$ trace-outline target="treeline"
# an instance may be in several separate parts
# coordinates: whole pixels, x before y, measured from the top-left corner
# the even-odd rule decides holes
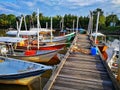
[[[16,28],[16,21],[19,21],[19,17],[21,16],[16,16],[12,14],[7,15],[5,14],[1,14],[0,17],[0,28],[6,29],[9,28]],[[67,14],[69,15],[65,14],[64,19],[64,29],[67,28],[72,28],[73,26],[73,19],[74,21],[74,26],[76,27],[77,20],[77,16],[69,14]],[[37,13],[35,12],[33,12],[32,15],[26,15],[25,18],[27,26],[27,28],[33,27],[37,27],[37,16],[36,18]],[[46,23],[48,24],[48,28],[50,28],[51,17],[43,16],[42,12],[41,14],[40,12],[39,16],[41,27],[44,28],[46,27]],[[53,19],[53,28],[60,29],[62,24],[62,16],[57,15],[57,16],[52,17]],[[82,27],[87,28],[89,19],[90,18],[81,16],[79,18],[79,27]],[[22,29],[26,28],[25,27],[24,24],[24,20],[23,21]]]
[[[118,16],[112,13],[110,14],[112,15],[105,16],[103,11],[101,10],[103,9],[97,8],[96,10],[92,11],[93,15],[93,29],[95,29],[97,16],[97,13],[99,10],[100,14],[99,25],[99,29],[107,29],[105,28],[110,27],[110,25],[110,24],[114,24],[112,25],[111,26],[115,27],[113,26],[120,26],[120,19],[119,21]],[[12,14],[7,15],[5,14],[0,14],[0,29],[15,28],[16,30],[16,21],[19,21],[19,18],[23,15],[19,16],[16,16]],[[77,20],[77,16],[70,14],[65,14],[64,17],[64,29],[69,28],[73,28],[73,19],[75,23],[74,27],[76,27]],[[26,15],[25,18],[28,30],[31,27],[36,27],[37,25],[37,12],[34,12],[30,15]],[[81,28],[87,29],[88,27],[89,19],[89,15],[87,16],[79,16],[79,23],[78,27]],[[39,16],[41,27],[44,28],[46,27],[46,23],[48,23],[48,28],[50,28],[50,23],[51,17],[45,16],[41,13],[40,12]],[[55,29],[59,29],[61,28],[61,24],[62,16],[58,15],[55,16],[51,18],[53,18],[53,28]],[[23,25],[22,24],[22,29],[25,29],[24,23],[22,23]]]

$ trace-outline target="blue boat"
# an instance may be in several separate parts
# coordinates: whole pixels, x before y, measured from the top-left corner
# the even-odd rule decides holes
[[[48,66],[36,63],[25,61],[20,60],[16,59],[3,57],[1,55],[0,60],[0,79],[8,79],[6,80],[11,79],[17,79],[29,77],[33,76],[40,75],[46,71],[47,70],[49,70],[53,68],[50,66]]]

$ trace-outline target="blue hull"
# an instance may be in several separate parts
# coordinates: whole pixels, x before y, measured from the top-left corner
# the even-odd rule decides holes
[[[9,58],[0,57],[0,79],[17,79],[29,77],[39,75],[43,73],[47,70],[52,69],[52,67],[50,66],[48,66],[36,63],[25,61],[15,59]]]

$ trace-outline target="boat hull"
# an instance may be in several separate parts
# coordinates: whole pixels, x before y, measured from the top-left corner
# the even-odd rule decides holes
[[[67,45],[67,43],[62,43],[64,44],[54,44],[41,46],[40,45],[39,50],[57,50],[61,49]],[[32,50],[38,50],[38,49],[37,45],[31,45],[29,48]],[[27,48],[27,46],[17,46],[17,49],[22,49],[26,50]]]
[[[75,36],[75,32],[68,34],[67,35],[54,37],[52,40],[52,42],[59,42],[66,43],[64,42],[69,41]],[[51,40],[49,39],[44,39],[46,40],[42,40],[41,42],[46,42],[44,43],[51,42]]]
[[[19,59],[33,62],[46,63],[56,54],[57,54],[58,50],[54,50],[56,51],[48,52],[49,53],[39,55],[38,53],[38,55],[34,55],[26,56],[27,55],[22,56],[18,55],[20,56],[10,55],[9,56],[9,57]]]
[[[0,69],[1,67],[0,74],[0,79],[18,79],[28,77],[39,75],[46,71],[47,70],[52,69],[52,67],[43,65],[41,64],[34,63],[32,62],[24,61],[17,59],[10,58],[0,57],[0,60],[4,60],[1,62],[0,63]]]

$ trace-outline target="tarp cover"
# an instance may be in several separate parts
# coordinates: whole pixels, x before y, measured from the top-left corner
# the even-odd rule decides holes
[[[13,43],[20,42],[24,40],[26,40],[26,38],[14,37],[0,37],[0,42],[9,42]]]

